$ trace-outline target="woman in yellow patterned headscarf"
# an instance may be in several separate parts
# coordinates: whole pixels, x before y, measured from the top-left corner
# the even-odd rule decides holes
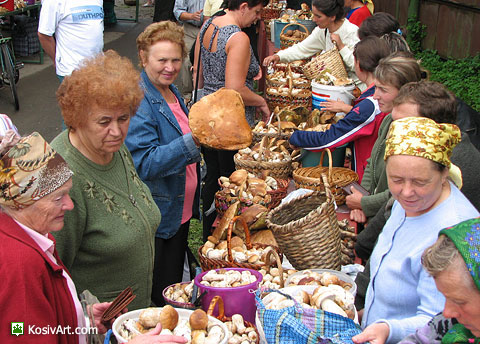
[[[421,117],[409,117],[393,121],[386,139],[385,162],[389,189],[395,200],[391,214],[379,237],[370,259],[371,276],[366,296],[362,325],[365,329],[361,334],[352,338],[356,344],[368,341],[380,343],[396,343],[419,327],[425,325],[430,318],[442,310],[445,299],[421,265],[421,253],[435,241],[441,229],[454,225],[461,221],[480,215],[476,209],[459,190],[456,185],[461,185],[461,173],[449,160],[453,148],[460,140],[460,130],[453,124],[439,124],[430,119]]]

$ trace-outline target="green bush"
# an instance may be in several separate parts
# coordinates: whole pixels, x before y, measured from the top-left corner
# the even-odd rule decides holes
[[[437,51],[433,50],[422,50],[421,43],[426,34],[425,31],[426,26],[417,21],[409,20],[407,24],[407,41],[412,51],[421,62],[422,67],[429,72],[429,79],[443,84],[458,97],[477,111],[480,111],[480,53],[473,57],[469,57],[457,60],[449,58],[445,59],[438,55]]]
[[[453,59],[444,59],[439,56],[436,51],[426,50],[416,54],[416,57],[421,60],[422,67],[428,71],[430,80],[439,82],[443,84],[458,97],[477,111],[480,111],[480,53],[475,56],[457,60]]]

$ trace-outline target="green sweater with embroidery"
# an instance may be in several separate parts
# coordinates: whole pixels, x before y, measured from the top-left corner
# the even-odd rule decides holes
[[[131,287],[137,298],[128,306],[129,311],[150,306],[151,300],[154,253],[154,236],[161,219],[159,210],[153,200],[148,188],[137,175],[131,156],[124,144],[108,165],[99,165],[86,158],[70,143],[66,129],[52,141],[51,145],[67,162],[74,173],[73,178],[73,187],[70,192],[75,208],[65,215],[65,226],[61,231],[54,233],[60,257],[70,273],[79,293],[86,289],[93,293],[101,302],[112,301],[125,287]]]

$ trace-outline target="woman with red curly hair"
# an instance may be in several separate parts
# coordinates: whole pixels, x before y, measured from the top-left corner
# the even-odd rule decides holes
[[[160,222],[160,212],[154,201],[148,188],[138,176],[130,154],[124,143],[131,119],[144,96],[139,86],[140,75],[129,60],[110,50],[88,61],[80,68],[64,79],[57,92],[57,97],[67,129],[53,139],[52,146],[66,160],[74,174],[70,195],[75,206],[73,210],[65,214],[65,225],[63,230],[55,233],[60,258],[70,272],[78,290],[88,289],[102,301],[112,301],[125,287],[132,287],[136,297],[128,308],[132,310],[150,306],[151,300],[154,248],[154,234]]]

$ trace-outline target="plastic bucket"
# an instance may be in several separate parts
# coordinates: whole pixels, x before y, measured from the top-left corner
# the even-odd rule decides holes
[[[320,103],[326,101],[326,99],[330,99],[335,100],[339,99],[347,104],[351,104],[351,102],[354,98],[353,93],[354,88],[355,90],[355,85],[337,86],[323,85],[312,81],[312,107],[321,110],[324,108],[320,106]],[[343,114],[342,112],[338,114]]]
[[[202,297],[202,309],[207,311],[213,297],[218,295],[221,296],[224,302],[225,315],[230,317],[234,314],[241,314],[248,322],[255,323],[255,317],[256,308],[255,299],[255,294],[249,290],[256,290],[263,277],[261,273],[255,270],[240,268],[225,268],[224,270],[248,271],[257,277],[256,282],[250,284],[237,287],[222,288],[206,286],[200,283],[203,277],[208,271],[202,273],[196,276],[194,280],[195,285],[197,285],[201,294],[206,290],[206,294]],[[213,314],[218,315],[218,308],[216,307]]]
[[[316,152],[303,149],[301,151],[301,159],[302,167],[315,167],[319,165],[320,160],[322,151]],[[332,155],[332,167],[344,167],[346,150],[348,143],[334,149],[331,153]],[[329,165],[328,157],[326,158],[324,157],[323,161],[322,166],[328,167]]]
[[[5,8],[9,11],[13,11],[14,9],[14,0],[0,0],[0,6]]]
[[[280,48],[280,34],[282,30],[285,26],[291,24],[287,22],[282,22],[278,20],[274,20],[274,44],[276,48]],[[288,29],[286,30],[295,30],[299,28],[299,26],[294,24],[295,25],[290,25]]]

